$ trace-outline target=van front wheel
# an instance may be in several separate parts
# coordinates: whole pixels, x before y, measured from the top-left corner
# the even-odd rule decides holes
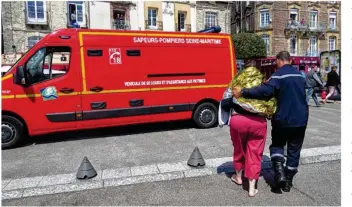
[[[1,125],[2,129],[1,131],[2,135],[2,149],[6,149],[11,148],[17,145],[22,141],[24,129],[24,125],[21,121],[14,117],[13,116],[3,115],[2,117],[2,121]]]
[[[217,107],[214,104],[207,102],[199,105],[194,112],[193,116],[193,120],[199,128],[210,128],[216,125],[218,121],[218,115],[217,117],[218,111]]]

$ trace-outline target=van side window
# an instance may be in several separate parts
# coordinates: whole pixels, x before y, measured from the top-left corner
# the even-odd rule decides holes
[[[25,66],[27,78],[29,83],[32,84],[45,81],[65,75],[69,71],[70,60],[71,48],[67,47],[63,47],[50,47],[42,48],[35,53],[28,61]]]

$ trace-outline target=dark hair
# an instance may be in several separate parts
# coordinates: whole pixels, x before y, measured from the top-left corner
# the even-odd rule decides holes
[[[299,71],[305,71],[305,64],[300,64],[299,67]]]
[[[246,61],[245,65],[246,69],[248,67],[256,67],[256,61],[254,60],[249,60],[247,61]]]
[[[276,57],[277,59],[283,61],[289,62],[290,60],[290,53],[286,51],[282,51],[280,52],[276,55]]]

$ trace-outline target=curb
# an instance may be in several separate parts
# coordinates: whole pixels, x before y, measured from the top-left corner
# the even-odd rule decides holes
[[[199,168],[193,168],[187,165],[187,161],[171,163],[161,163],[143,166],[136,166],[129,168],[107,169],[97,172],[98,176],[89,180],[77,180],[75,173],[46,176],[42,176],[14,179],[2,180],[2,200],[21,198],[33,196],[49,195],[59,193],[74,192],[108,187],[112,187],[142,183],[173,180],[177,179],[197,177],[227,173],[233,173],[232,161],[232,157],[222,157],[224,158],[205,159],[206,166]],[[331,146],[329,147],[322,147],[318,148],[302,149],[300,163],[302,165],[330,161],[341,160],[341,146]],[[271,162],[268,153],[265,153],[262,161],[262,170],[266,170],[271,168]]]

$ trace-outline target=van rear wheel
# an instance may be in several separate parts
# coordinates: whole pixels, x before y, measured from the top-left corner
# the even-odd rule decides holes
[[[21,121],[14,117],[13,116],[3,115],[2,117],[2,121],[1,125],[2,129],[1,134],[2,132],[2,149],[6,149],[11,148],[17,145],[22,141],[24,133],[24,125]]]
[[[204,103],[203,103],[198,106],[197,107],[193,114],[193,120],[199,128],[209,128],[213,127],[217,124],[218,120],[218,115],[217,117],[218,111],[218,110],[216,106],[212,103],[208,102]]]

